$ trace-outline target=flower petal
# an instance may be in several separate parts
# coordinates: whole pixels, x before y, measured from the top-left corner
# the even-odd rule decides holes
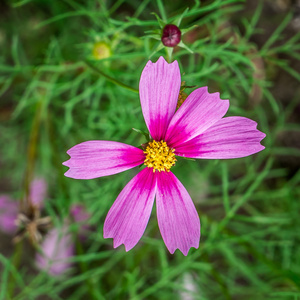
[[[156,201],[158,224],[164,241],[169,251],[173,254],[177,248],[185,255],[187,255],[190,248],[193,247],[198,248],[200,239],[200,221],[195,207],[189,194],[181,183],[172,172],[161,172],[157,174],[157,186]]]
[[[109,141],[88,141],[76,145],[66,152],[72,157],[63,164],[70,168],[65,174],[65,176],[77,179],[90,179],[119,173],[139,165],[143,163],[145,156],[142,150],[132,146],[117,142]]]
[[[160,140],[164,138],[169,123],[175,112],[179,94],[181,83],[181,77],[177,60],[170,64],[165,61],[163,57],[160,57],[156,63],[148,62],[141,75],[139,87],[140,98],[143,115],[150,134],[154,140]]]
[[[121,192],[117,198],[109,211],[104,224],[104,238],[114,238],[114,249],[124,243],[126,251],[128,251],[136,245],[142,236],[149,220],[154,200],[156,188],[156,182],[153,170],[149,168],[145,168],[130,181]]]
[[[257,123],[250,119],[242,117],[228,117],[220,120],[204,132],[195,138],[177,147],[175,153],[180,156],[193,158],[214,159],[225,159],[245,157],[258,152],[265,148],[259,143],[266,135],[258,130],[256,129]]]
[[[229,101],[220,99],[219,93],[210,94],[207,87],[203,87],[198,89],[197,89],[191,93],[178,110],[172,119],[168,128],[165,139],[168,145],[175,148],[179,145],[195,137],[202,133],[225,115],[229,107]]]

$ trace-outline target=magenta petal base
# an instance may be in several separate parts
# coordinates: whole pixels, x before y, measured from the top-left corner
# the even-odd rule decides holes
[[[113,238],[115,248],[124,243],[126,251],[128,251],[136,245],[142,236],[149,220],[155,196],[156,186],[155,174],[151,169],[145,168],[131,180],[120,193],[107,215],[104,225],[104,238]]]

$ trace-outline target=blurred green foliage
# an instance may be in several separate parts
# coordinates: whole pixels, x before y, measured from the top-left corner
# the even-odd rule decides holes
[[[294,116],[299,110],[299,87],[287,103],[278,100],[273,90],[278,73],[282,72],[299,83],[300,76],[290,59],[299,60],[300,33],[286,33],[293,16],[290,12],[280,13],[272,20],[273,28],[260,46],[254,38],[265,33],[258,23],[263,18],[265,1],[257,2],[256,8],[249,14],[244,10],[245,1],[234,0],[190,1],[103,1],[98,0],[76,1],[68,0],[60,1],[24,0],[1,3],[0,34],[1,55],[0,60],[0,139],[1,193],[11,194],[15,199],[21,199],[31,178],[36,174],[43,176],[49,184],[49,195],[46,201],[47,213],[52,217],[54,224],[59,224],[69,213],[71,203],[83,203],[92,215],[90,222],[96,229],[81,246],[78,242],[77,255],[71,259],[75,266],[73,272],[62,280],[34,270],[32,250],[7,243],[10,256],[0,255],[1,273],[0,299],[203,299],[300,299],[300,201],[299,148],[285,144],[281,138],[293,131],[299,135],[300,126]],[[172,59],[177,59],[186,85],[209,86],[209,92],[220,91],[222,99],[230,99],[231,104],[228,115],[240,115],[258,121],[259,129],[268,135],[263,142],[266,147],[265,151],[246,158],[221,161],[200,160],[196,161],[179,160],[173,171],[189,191],[198,211],[201,222],[201,240],[199,249],[191,249],[187,258],[177,251],[173,256],[169,254],[160,235],[154,210],[143,238],[134,249],[126,253],[123,246],[113,250],[111,239],[103,240],[103,225],[106,214],[122,188],[139,171],[135,169],[118,175],[86,181],[80,181],[63,177],[66,168],[60,164],[68,158],[66,150],[80,142],[96,139],[118,141],[137,146],[145,142],[144,137],[131,129],[146,130],[137,92],[141,71],[160,41],[145,37],[145,31],[160,29],[153,11],[170,24],[189,7],[182,21],[183,28],[198,25],[184,37],[193,54],[182,48],[175,49]],[[105,42],[111,50],[111,56],[99,61],[92,56],[93,45],[100,41]],[[163,49],[150,58],[154,61],[161,55],[167,56]],[[24,251],[20,262],[15,257]],[[73,225],[74,234],[79,229]]]

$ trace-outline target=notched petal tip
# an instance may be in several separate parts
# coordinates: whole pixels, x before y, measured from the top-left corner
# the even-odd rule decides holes
[[[113,239],[113,248],[115,249],[121,246],[122,245],[124,245],[125,249],[126,252],[130,251],[135,245],[135,244],[130,243],[124,239],[121,238],[116,235],[112,234],[111,232],[107,233],[105,229],[106,226],[105,225],[103,232],[103,238],[108,239]]]
[[[266,134],[265,133],[261,131],[256,128],[257,132],[258,130],[257,135],[261,142],[266,136]]]
[[[258,129],[257,126],[258,128],[258,123],[255,121],[251,119],[244,117],[226,117],[229,118],[240,118],[238,119],[245,121],[243,122],[247,122],[247,124],[249,127],[250,129],[253,125],[253,130],[256,130],[257,132],[257,137],[262,138],[260,139],[264,139],[266,136],[266,134]]]
[[[226,101],[224,102],[228,103],[228,107],[229,105],[229,99],[222,99],[221,96],[220,92],[209,92],[208,87],[209,86],[205,86],[198,89],[201,90],[202,90],[204,97],[206,93],[207,98],[208,97],[213,97],[214,100]]]
[[[114,246],[112,247],[116,248],[121,247],[119,246],[124,245],[125,251],[127,252],[129,251],[137,245],[128,245],[124,242],[115,243],[114,241]]]
[[[192,248],[197,249],[199,248],[200,240],[199,238],[199,242],[196,244],[192,245],[191,244],[189,248],[185,248],[179,247],[171,249],[168,248],[168,249],[171,254],[174,254],[176,250],[178,250],[185,256],[189,255],[188,254],[191,249]]]
[[[69,178],[73,178],[71,174],[70,173],[71,170],[70,169],[64,173],[64,177],[65,176]]]
[[[113,248],[115,249],[121,246],[122,245],[124,245],[126,253],[127,252],[131,250],[131,249],[135,247],[138,241],[136,243],[132,243],[132,241],[128,240],[125,239],[127,238],[121,239],[116,235],[109,234],[105,234],[105,232],[104,230],[103,237],[106,239],[113,239]]]
[[[71,171],[71,167],[69,166],[71,166],[70,162],[71,158],[68,160],[63,162],[62,165],[67,167],[69,168],[64,174],[64,176],[69,177],[67,178],[72,178]]]
[[[265,149],[265,146],[264,146],[260,144],[263,139],[267,136],[264,132],[261,131],[257,128],[258,124],[256,121],[249,119],[245,117],[239,117],[242,119],[247,120],[249,127],[249,129],[252,125],[255,132],[255,136],[257,140],[257,144],[258,142],[259,144],[257,147],[257,151],[255,153],[259,152]]]
[[[187,256],[189,252],[192,248],[197,249],[199,248],[199,242],[198,245],[194,245],[187,249],[182,249],[182,250],[178,248],[179,252],[180,250],[184,256]]]
[[[62,165],[69,167],[69,163],[67,163],[71,160],[69,158],[69,160],[62,162]]]
[[[165,60],[163,56],[160,56],[158,60],[156,61],[156,65],[157,63],[161,64],[170,65],[176,65],[174,66],[178,65],[178,64],[177,60],[173,61],[174,62],[169,63]],[[153,64],[155,64],[154,62]]]
[[[169,63],[165,60],[163,56],[160,56],[156,62],[151,62],[153,61],[149,60],[144,68],[142,73],[149,71],[149,70],[146,69],[153,68],[157,68],[157,69],[161,68],[166,67],[170,68],[172,66],[173,68],[177,68],[179,70],[179,74],[180,74],[179,65],[178,66],[178,61],[176,60],[170,63]]]
[[[111,236],[107,236],[103,235],[103,236],[105,239],[110,238],[114,239],[113,240],[113,247],[114,249],[118,248],[123,245],[125,249],[126,252],[130,251],[130,250],[136,246],[137,245],[129,245],[125,242],[123,241],[119,241],[114,238],[116,237]]]

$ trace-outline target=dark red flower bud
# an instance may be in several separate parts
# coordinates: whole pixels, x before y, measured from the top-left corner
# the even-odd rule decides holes
[[[161,40],[164,46],[169,47],[174,47],[178,45],[180,43],[181,39],[181,32],[179,28],[175,25],[171,24],[167,24],[163,29],[162,33],[162,37]]]

